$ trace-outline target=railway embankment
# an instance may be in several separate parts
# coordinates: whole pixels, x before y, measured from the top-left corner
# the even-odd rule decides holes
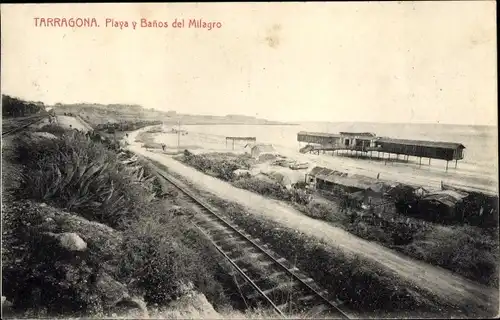
[[[120,152],[104,140],[52,125],[37,129],[28,129],[4,140],[2,154],[2,195],[3,199],[2,214],[3,225],[2,244],[2,296],[3,315],[9,317],[108,317],[122,315],[143,318],[175,314],[191,317],[212,317],[220,311],[233,308],[227,292],[231,279],[226,277],[212,248],[193,228],[186,215],[187,209],[175,204],[175,197],[164,194],[147,165],[124,151]]]

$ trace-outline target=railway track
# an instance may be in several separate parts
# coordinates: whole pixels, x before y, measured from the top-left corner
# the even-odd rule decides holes
[[[285,318],[292,316],[297,316],[317,319],[322,318],[336,318],[347,319],[351,318],[341,308],[342,302],[316,284],[312,279],[302,272],[286,259],[278,255],[259,239],[254,238],[234,224],[228,221],[218,214],[216,209],[207,204],[188,189],[184,184],[157,167],[153,166],[159,176],[179,191],[184,200],[190,203],[197,212],[194,223],[201,233],[207,237],[224,258],[233,268],[233,275],[237,281],[242,283],[239,289],[247,304],[252,306],[265,305],[272,307],[277,314]]]
[[[21,131],[32,125],[37,123],[48,117],[48,115],[43,114],[45,115],[40,115],[18,119],[14,119],[16,120],[20,122],[20,123],[15,126],[15,127],[2,132],[2,137],[10,135]]]

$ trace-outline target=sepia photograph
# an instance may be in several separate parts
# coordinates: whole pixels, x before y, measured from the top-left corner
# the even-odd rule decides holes
[[[499,317],[498,109],[496,1],[342,1],[337,2],[127,3],[1,4],[1,271],[2,319],[493,319]]]

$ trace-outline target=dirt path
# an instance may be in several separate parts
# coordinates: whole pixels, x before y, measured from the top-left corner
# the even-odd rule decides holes
[[[76,129],[86,132],[92,130],[92,127],[91,127],[79,117],[77,117],[57,115],[56,117],[57,121],[58,124],[63,127],[69,129],[69,128]]]
[[[135,132],[129,135],[130,150],[163,164],[171,170],[183,176],[199,188],[204,189],[226,200],[236,202],[248,208],[252,214],[265,216],[288,227],[299,230],[309,235],[323,240],[330,244],[379,263],[392,272],[405,279],[411,281],[414,285],[425,289],[452,303],[459,305],[472,304],[480,308],[498,310],[498,291],[473,282],[442,268],[436,267],[413,259],[395,252],[378,244],[361,239],[343,230],[306,216],[289,206],[276,200],[272,200],[245,190],[236,188],[225,182],[202,173],[162,154],[149,152],[142,148],[135,141]]]

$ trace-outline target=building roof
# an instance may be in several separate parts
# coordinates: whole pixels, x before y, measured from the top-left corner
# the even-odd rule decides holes
[[[330,182],[336,184],[367,190],[369,189],[376,193],[383,193],[389,189],[391,186],[377,179],[365,176],[354,174],[349,176],[347,173],[329,169],[327,168],[316,166],[309,173],[309,175],[314,176],[319,179]]]
[[[349,195],[352,199],[356,199],[357,200],[366,202],[368,201],[373,205],[375,206],[380,205],[384,203],[389,203],[387,200],[382,197],[379,193],[369,190],[360,190],[362,191],[357,191]]]
[[[418,140],[402,139],[397,139],[391,138],[381,137],[376,141],[386,143],[401,144],[413,146],[420,146],[437,148],[452,149],[456,149],[460,148],[465,149],[464,145],[460,143],[449,142],[431,141]]]
[[[376,133],[364,132],[340,132],[340,134],[329,133],[315,132],[300,131],[297,135],[305,135],[321,137],[334,138],[339,138],[343,136],[354,136],[363,137],[376,138],[378,142],[400,144],[412,146],[420,146],[437,148],[454,149],[458,149],[460,148],[465,149],[464,145],[460,143],[451,142],[431,141],[420,140],[404,139],[398,139],[386,137],[376,137]]]
[[[251,147],[252,152],[256,151],[260,153],[265,152],[275,152],[275,151],[274,147],[270,144],[256,144]]]
[[[235,136],[231,137],[230,136],[226,137],[226,140],[235,140],[252,141],[256,141],[256,137],[233,137]]]
[[[357,136],[361,136],[374,137],[376,136],[376,134],[368,132],[340,132],[341,135]]]
[[[343,173],[335,170],[333,170],[323,167],[315,166],[317,167],[312,168],[312,169],[308,174],[313,176],[324,175],[334,175],[343,176],[341,175],[347,176],[347,173]]]
[[[311,132],[301,131],[297,134],[300,135],[308,135],[312,136],[329,137],[339,138],[342,136],[339,134],[327,133],[315,132]]]
[[[341,177],[343,176],[329,175],[318,175],[317,178],[325,181],[340,185],[361,189],[369,189],[372,183],[369,182],[363,179],[359,179],[359,177],[351,176],[347,176]]]
[[[424,201],[437,201],[445,205],[450,207],[454,206],[459,202],[466,197],[467,197],[467,194],[461,193],[451,190],[440,190],[442,191],[438,191],[428,194],[421,199]]]

